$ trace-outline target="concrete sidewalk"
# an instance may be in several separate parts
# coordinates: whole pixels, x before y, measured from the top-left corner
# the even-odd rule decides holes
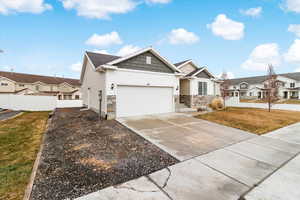
[[[98,199],[105,200],[117,199],[144,200],[168,199],[175,200],[237,200],[246,194],[245,198],[251,200],[291,200],[298,199],[299,195],[297,188],[300,178],[300,174],[296,176],[299,170],[300,157],[296,157],[300,151],[300,145],[293,141],[293,139],[300,137],[300,124],[296,124],[291,127],[287,127],[265,136],[251,138],[246,141],[239,142],[221,149],[214,150],[208,153],[188,159],[182,162],[151,174],[129,182],[102,190],[77,199],[80,200],[94,200]],[[282,189],[278,190],[280,184]],[[289,136],[293,137],[290,141]],[[289,192],[289,196],[285,195]]]

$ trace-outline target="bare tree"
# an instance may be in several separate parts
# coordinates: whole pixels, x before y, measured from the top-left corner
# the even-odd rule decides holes
[[[0,48],[0,53],[4,53],[5,52],[1,49]]]
[[[265,81],[264,88],[266,92],[266,99],[268,104],[268,108],[269,112],[271,112],[271,108],[275,101],[276,102],[278,99],[278,92],[279,84],[280,86],[278,79],[277,81],[277,76],[274,70],[274,67],[270,64],[269,66],[268,64],[267,75],[267,80]]]
[[[228,75],[229,74],[225,71],[224,71],[221,76],[220,79],[221,77],[221,82],[220,86],[221,96],[223,98],[224,106],[225,111],[226,109],[226,100],[229,96],[229,92],[230,82]]]

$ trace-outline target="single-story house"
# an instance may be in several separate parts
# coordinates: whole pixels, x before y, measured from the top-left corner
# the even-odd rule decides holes
[[[174,64],[184,75],[180,79],[180,103],[184,103],[187,107],[196,109],[203,106],[207,106],[211,102],[213,98],[220,95],[220,83],[216,77],[210,73],[206,67],[199,67],[193,60],[187,60],[182,62]]]
[[[90,109],[100,113],[108,119],[113,119],[117,117],[123,117],[174,112],[179,103],[180,77],[182,75],[176,66],[163,57],[153,48],[149,47],[124,57],[120,57],[111,55],[89,52],[85,52],[81,74],[81,85],[83,104]]]

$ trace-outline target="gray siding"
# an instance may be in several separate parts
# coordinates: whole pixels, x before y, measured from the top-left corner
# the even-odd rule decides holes
[[[203,71],[195,76],[199,77],[197,78],[208,78],[208,79],[212,77],[205,71]]]
[[[163,62],[158,58],[150,52],[146,52],[144,53],[129,59],[117,64],[118,67],[121,68],[137,70],[148,71],[155,72],[170,73],[174,73],[174,70],[172,69]],[[151,56],[152,59],[151,64],[146,64],[146,58],[147,56]]]

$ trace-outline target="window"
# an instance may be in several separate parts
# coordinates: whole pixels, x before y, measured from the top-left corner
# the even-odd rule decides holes
[[[53,86],[51,85],[50,87],[50,91],[53,91]]]
[[[24,87],[26,85],[23,84],[19,84],[19,87]]]
[[[39,85],[36,85],[35,88],[38,92],[39,90]]]
[[[146,58],[146,64],[151,64],[152,57],[148,56]]]
[[[252,92],[251,93],[250,91],[249,96],[252,96]]]
[[[8,86],[8,83],[3,83],[2,81],[1,86]]]
[[[290,83],[290,88],[294,88],[295,87],[295,83]]]
[[[247,89],[248,88],[248,84],[247,83],[243,83],[241,84],[240,85],[240,89]]]
[[[204,95],[202,96],[207,95],[207,82],[198,82],[198,95]]]
[[[79,95],[75,95],[75,99],[78,100],[80,99],[80,96]]]

